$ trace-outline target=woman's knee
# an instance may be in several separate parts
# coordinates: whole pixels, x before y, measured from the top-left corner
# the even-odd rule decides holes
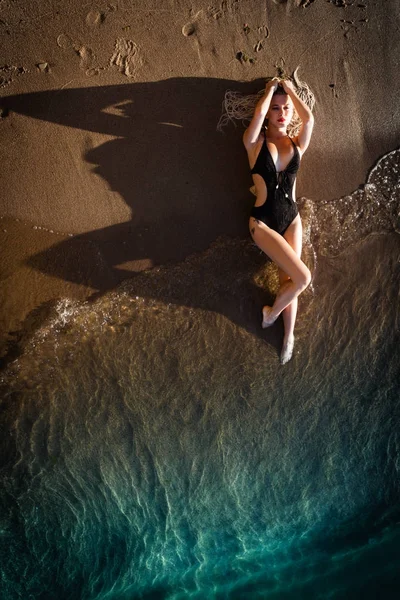
[[[303,262],[303,267],[296,282],[300,289],[300,291],[304,291],[308,286],[311,282],[311,272]]]

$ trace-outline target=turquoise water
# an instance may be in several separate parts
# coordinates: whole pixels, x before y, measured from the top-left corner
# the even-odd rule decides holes
[[[399,418],[398,209],[398,153],[391,153],[372,171],[366,187],[345,198],[327,203],[300,202],[306,231],[305,257],[313,272],[313,285],[301,296],[294,357],[284,368],[278,362],[282,333],[280,322],[264,332],[260,327],[260,308],[276,286],[275,271],[250,240],[220,239],[206,251],[177,264],[144,272],[93,303],[59,302],[46,322],[26,341],[24,353],[2,373],[1,432],[1,598],[82,599],[288,598],[395,598],[400,588]]]

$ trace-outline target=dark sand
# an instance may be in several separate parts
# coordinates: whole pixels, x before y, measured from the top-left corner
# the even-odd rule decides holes
[[[230,0],[214,4],[176,0],[155,2],[132,0],[93,3],[70,0],[60,3],[48,0],[18,3],[7,0],[1,3],[0,26],[2,37],[1,93],[1,174],[0,235],[1,253],[0,321],[1,351],[4,356],[8,342],[19,341],[18,331],[36,329],[57,297],[83,299],[110,289],[134,273],[158,264],[179,260],[207,248],[221,235],[247,237],[247,216],[254,198],[248,192],[251,180],[241,137],[243,128],[230,126],[222,135],[216,129],[226,88],[252,92],[263,88],[263,77],[276,74],[278,66],[284,66],[290,74],[300,65],[299,75],[310,84],[317,98],[315,133],[299,174],[297,194],[317,201],[336,198],[352,192],[365,182],[368,171],[379,157],[397,147],[400,120],[398,99],[399,7],[397,0],[354,2],[306,0]]]

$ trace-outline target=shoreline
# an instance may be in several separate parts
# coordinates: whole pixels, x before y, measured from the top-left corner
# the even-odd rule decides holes
[[[1,12],[4,37],[3,65],[0,69],[0,121],[3,143],[0,149],[3,179],[0,205],[1,285],[0,296],[0,355],[4,355],[6,341],[17,337],[30,313],[62,296],[82,300],[114,288],[123,280],[152,266],[181,262],[195,253],[204,252],[221,236],[243,239],[248,235],[247,218],[254,198],[249,192],[251,178],[241,138],[240,123],[226,127],[222,135],[216,130],[226,89],[234,89],[246,94],[260,90],[267,76],[283,69],[289,74],[296,69],[316,95],[314,134],[298,177],[297,197],[311,198],[315,206],[354,194],[375,162],[398,144],[396,134],[400,120],[400,109],[396,94],[400,45],[397,29],[398,3],[391,0],[382,5],[368,3],[275,1],[264,9],[254,0],[243,3],[231,1],[214,7],[172,1],[166,10],[155,10],[152,2],[119,2],[97,7],[68,0],[55,11],[52,5],[38,13],[36,5],[21,6],[6,2]],[[319,53],[321,43],[330,51]],[[391,53],[385,46],[391,39]]]
[[[196,250],[172,257],[163,263],[141,258],[123,262],[123,269],[118,266],[121,256],[119,248],[111,244],[111,252],[107,240],[94,239],[84,234],[75,236],[58,233],[36,225],[15,219],[0,217],[0,241],[3,259],[0,274],[3,283],[0,290],[1,317],[0,322],[0,368],[3,369],[22,352],[25,345],[40,327],[54,315],[58,302],[69,299],[77,303],[94,302],[105,294],[115,291],[122,283],[139,275],[180,266],[189,261],[199,265],[215,247],[225,242],[252,245],[249,235],[229,236],[223,234]],[[297,198],[303,222],[303,260],[314,271],[317,258],[337,256],[350,246],[364,240],[372,233],[390,234],[398,231],[398,198],[396,182],[400,149],[396,149],[383,156],[370,167],[367,180],[350,194],[332,201],[314,202],[306,198]],[[122,235],[122,252],[128,255],[135,252],[135,239],[131,248]],[[342,229],[340,238],[330,232],[325,223],[330,223],[334,230]],[[355,236],[351,228],[353,223],[357,223],[358,232]],[[270,262],[263,254],[260,261],[266,265]],[[215,276],[216,283],[220,276],[217,272]],[[129,223],[121,226],[131,227]]]

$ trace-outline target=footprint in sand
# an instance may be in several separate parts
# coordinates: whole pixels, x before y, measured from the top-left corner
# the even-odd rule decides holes
[[[269,29],[266,25],[263,25],[257,28],[257,29],[260,35],[261,34],[265,39],[269,38],[270,34]]]
[[[297,7],[298,6],[302,6],[300,7],[306,8],[310,6],[315,0],[296,0]]]
[[[81,60],[80,63],[80,67],[86,70],[87,69],[92,66],[92,64],[95,58],[95,55],[93,51],[89,48],[85,46],[81,46],[79,47],[75,46],[74,48],[76,53],[78,54]]]
[[[96,27],[101,25],[105,20],[106,16],[105,14],[98,11],[90,11],[87,15],[85,20],[87,25],[90,27]]]
[[[192,20],[186,23],[182,28],[182,33],[185,37],[189,37],[193,35],[197,30],[196,25],[196,21],[213,20],[216,21],[224,17],[226,8],[224,1],[219,8],[217,8],[211,5],[206,9],[202,9],[192,16]]]
[[[62,33],[57,38],[57,45],[61,48],[65,50],[73,50],[80,58],[80,68],[86,71],[92,67],[95,59],[95,55],[92,49],[89,48],[79,42],[74,42],[70,36],[66,34]]]
[[[115,43],[114,53],[110,59],[109,63],[110,67],[114,65],[118,67],[120,72],[130,78],[134,78],[138,70],[143,64],[143,60],[139,46],[133,41],[122,38],[118,38]]]
[[[224,16],[224,10],[222,6],[220,7],[222,8],[216,8],[212,6],[209,6],[207,11],[207,15],[209,18],[213,18],[214,20],[218,20]]]
[[[85,71],[86,76],[91,77],[99,75],[99,73],[103,70],[105,70],[105,67],[92,67],[94,68],[90,68]]]
[[[57,44],[60,48],[64,49],[73,48],[73,41],[71,37],[66,34],[62,33],[57,38]]]
[[[195,26],[193,23],[189,22],[182,27],[182,34],[186,37],[188,37],[194,34],[196,30]]]
[[[19,76],[28,72],[28,70],[23,67],[19,67],[6,65],[0,67],[0,88],[6,87],[11,84],[16,76]]]

